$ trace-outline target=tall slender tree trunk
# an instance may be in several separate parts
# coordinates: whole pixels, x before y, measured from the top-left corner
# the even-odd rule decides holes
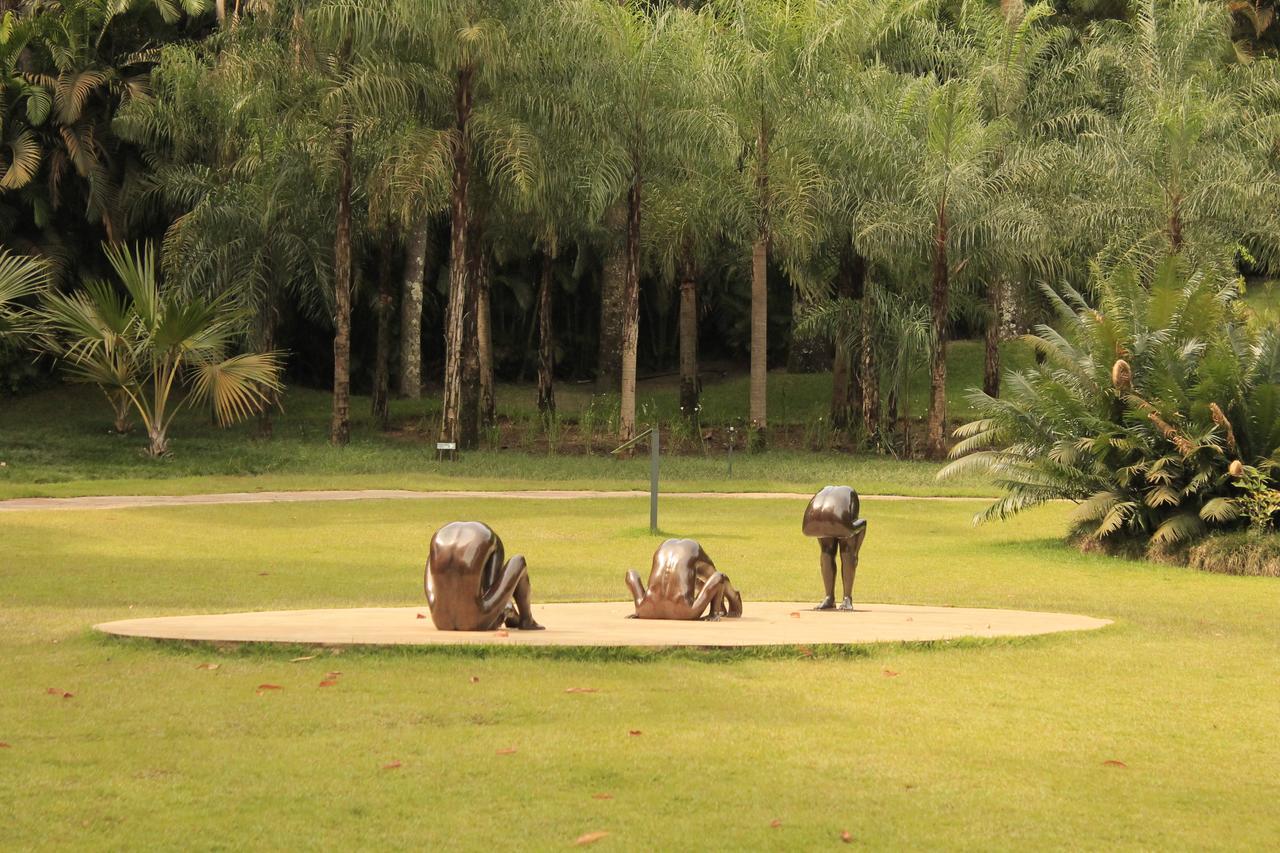
[[[278,305],[281,298],[277,286],[273,284],[267,290],[257,346],[260,352],[273,352],[276,348],[276,340],[280,314]],[[272,409],[278,404],[279,392],[275,390],[269,390],[267,402],[258,413],[257,422],[258,438],[267,439],[272,438],[274,429]],[[128,426],[126,417],[125,430]],[[126,396],[123,401],[129,402]],[[117,432],[125,431],[117,428]]]
[[[874,336],[874,306],[872,293],[864,282],[860,301],[859,322],[859,382],[861,394],[861,416],[864,432],[869,442],[874,443],[880,435],[880,412],[881,406]]]
[[[1182,250],[1184,241],[1183,230],[1183,224],[1181,214],[1181,197],[1178,193],[1173,196],[1168,228],[1168,233],[1172,254],[1180,254]]]
[[[849,344],[846,336],[841,329],[836,336],[832,366],[832,398],[830,418],[834,430],[845,430],[853,424],[855,409],[860,401],[860,373],[853,361],[859,346]],[[836,297],[843,300],[862,299],[861,290],[865,264],[862,258],[853,251],[851,246],[847,245],[841,249],[836,280]]]
[[[476,283],[477,289],[477,308],[476,312],[477,344],[479,359],[479,415],[481,429],[488,429],[496,425],[496,406],[490,299],[491,295],[491,282],[487,259],[484,266],[484,273]]]
[[[641,220],[641,178],[636,174],[628,193],[625,282],[623,298],[621,353],[621,379],[620,440],[626,441],[635,436],[636,428],[637,361],[639,320],[639,252]]]
[[[700,389],[698,370],[698,305],[695,265],[686,257],[681,269],[679,294],[678,335],[680,382],[680,404],[683,415],[692,423],[698,422]]]
[[[757,187],[759,210],[758,230],[752,247],[752,272],[749,399],[749,447],[762,450],[767,444],[767,346],[768,292],[767,271],[769,238],[768,223],[769,194],[768,177],[769,144],[767,123],[762,116],[757,143],[758,160]]]
[[[986,394],[992,397],[998,397],[1000,392],[1000,354],[999,350],[1000,334],[1003,322],[1003,297],[1005,282],[1003,276],[995,276],[988,284],[988,308],[990,314],[985,332],[984,351],[984,368],[983,389]]]
[[[377,325],[374,384],[371,409],[374,420],[384,431],[389,425],[390,363],[392,315],[394,311],[394,292],[392,281],[393,244],[389,232],[383,238],[380,254],[378,292],[376,307]]]
[[[619,392],[621,383],[623,322],[627,275],[628,251],[627,241],[628,211],[627,201],[622,201],[605,210],[604,227],[610,247],[604,260],[601,283],[601,302],[598,365],[595,384],[597,393]]]
[[[337,130],[339,175],[334,252],[334,319],[335,333],[333,346],[334,362],[333,399],[330,438],[332,445],[345,446],[350,440],[349,406],[350,402],[350,369],[352,278],[352,165],[353,131],[348,117],[344,116],[340,121]]]
[[[465,333],[469,269],[467,249],[470,169],[470,132],[469,123],[472,106],[472,68],[465,67],[458,70],[455,83],[455,132],[451,197],[450,253],[450,280],[445,335],[445,366],[440,441],[456,443],[460,441],[461,396],[463,380],[463,354],[466,343]]]
[[[946,375],[947,325],[949,310],[949,276],[947,248],[948,224],[945,202],[938,207],[933,250],[931,308],[933,342],[930,367],[930,397],[928,411],[926,439],[926,451],[930,459],[943,459],[946,455],[945,423],[946,415]]]
[[[473,450],[479,446],[480,422],[480,388],[481,378],[479,336],[479,295],[489,274],[489,254],[484,245],[482,219],[473,211],[470,215],[471,232],[467,240],[468,271],[464,318],[462,361],[462,383],[460,399],[459,449]]]
[[[545,252],[542,256],[537,306],[539,338],[538,389],[538,408],[541,413],[554,415],[556,408],[554,392],[554,331],[552,319],[552,291],[554,267],[554,255],[550,252]]]
[[[430,242],[431,217],[424,215],[412,230],[406,247],[401,302],[399,395],[411,399],[420,399],[422,387],[422,362],[421,343],[425,280]]]

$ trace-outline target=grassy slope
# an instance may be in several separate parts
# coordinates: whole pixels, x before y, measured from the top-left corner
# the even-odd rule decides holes
[[[621,571],[646,564],[651,548],[644,500],[541,505],[476,500],[216,507],[0,515],[0,742],[0,801],[8,806],[0,837],[5,848],[326,847],[488,848],[500,837],[536,849],[563,848],[585,831],[610,831],[600,848],[797,848],[833,843],[846,828],[858,845],[882,848],[1264,847],[1275,841],[1280,790],[1280,601],[1271,580],[1214,576],[1077,554],[1057,545],[1067,509],[1051,506],[1012,524],[972,529],[968,520],[979,504],[867,503],[871,527],[856,593],[863,600],[1054,609],[1112,617],[1118,623],[1104,631],[1018,641],[763,655],[484,654],[477,652],[358,651],[292,664],[289,649],[225,652],[108,640],[85,631],[93,621],[161,613],[420,602],[420,567],[428,533],[447,518],[483,517],[529,559],[537,599],[622,598]],[[796,503],[672,500],[663,506],[663,527],[698,538],[751,599],[812,599],[818,584],[815,545],[799,536]],[[337,687],[316,686],[333,669],[344,672]],[[71,700],[45,694],[47,686],[73,691]],[[565,694],[573,685],[597,688],[596,694]],[[255,696],[264,681],[285,690]]]
[[[0,497],[162,492],[181,493],[259,489],[370,488],[447,488],[496,489],[529,486],[572,488],[645,488],[649,477],[646,458],[620,462],[601,456],[585,458],[508,450],[470,453],[462,464],[439,464],[424,443],[381,433],[369,422],[367,397],[353,400],[353,443],[339,450],[328,446],[329,395],[297,388],[289,393],[272,441],[258,441],[252,424],[221,431],[196,414],[182,418],[174,429],[174,458],[154,462],[141,456],[142,437],[110,435],[108,408],[96,390],[85,387],[64,387],[17,400],[0,400]],[[986,495],[992,486],[974,478],[936,486],[937,465],[847,454],[786,451],[751,456],[735,451],[733,479],[729,479],[726,453],[721,449],[706,454],[664,457],[664,487],[685,490],[745,490],[812,489],[833,481],[850,482],[866,493]],[[831,376],[775,374],[771,381],[771,413],[776,423],[810,423],[828,413]],[[745,376],[706,383],[704,414],[707,423],[725,424],[746,411],[747,387]],[[969,413],[961,391],[981,379],[981,347],[972,341],[953,344],[952,409],[955,419]],[[645,383],[640,403],[666,423],[678,415],[675,381],[665,378]],[[507,386],[500,389],[499,412],[511,418],[533,418],[532,388]],[[590,401],[588,386],[567,385],[558,390],[560,406],[566,417],[577,417]],[[439,400],[394,401],[395,420],[409,427],[428,415]],[[1008,356],[1015,364],[1026,358],[1025,348],[1011,343]]]

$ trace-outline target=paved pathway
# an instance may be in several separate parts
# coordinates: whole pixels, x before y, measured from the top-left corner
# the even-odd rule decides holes
[[[149,507],[290,502],[313,502],[379,500],[485,499],[538,500],[610,499],[648,497],[648,491],[536,490],[500,491],[437,490],[433,491],[398,490],[310,490],[306,491],[271,491],[184,495],[89,496],[62,498],[32,498],[0,500],[0,512],[62,510],[96,510]],[[764,500],[773,499],[808,500],[813,494],[784,492],[662,492],[664,498]],[[861,495],[862,500],[883,501],[927,500],[932,501],[978,501],[992,498],[938,496],[920,497],[889,495]]]
[[[742,618],[727,618],[714,622],[633,619],[634,606],[628,602],[534,604],[534,616],[547,630],[537,631],[508,630],[469,632],[436,631],[425,605],[406,608],[365,608],[259,612],[132,619],[96,625],[97,630],[116,635],[193,641],[302,643],[324,645],[416,645],[463,644],[565,646],[687,646],[712,647],[926,641],[970,637],[1022,636],[1094,629],[1110,624],[1109,620],[1071,614],[1010,610],[876,604],[859,604],[855,612],[814,612],[812,602],[746,602]]]

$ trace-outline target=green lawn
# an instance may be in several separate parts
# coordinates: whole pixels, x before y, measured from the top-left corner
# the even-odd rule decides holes
[[[185,413],[173,429],[173,457],[157,461],[141,455],[145,440],[138,432],[123,437],[110,433],[110,411],[98,390],[87,386],[65,386],[15,399],[0,399],[0,498],[83,494],[180,493],[266,489],[365,488],[645,488],[648,482],[648,459],[615,460],[602,449],[591,457],[559,455],[518,445],[468,454],[460,464],[434,461],[432,418],[438,408],[438,397],[392,403],[397,431],[383,434],[370,420],[368,398],[354,398],[352,445],[338,450],[327,443],[331,399],[325,391],[290,389],[271,440],[258,440],[254,423],[221,430],[200,413]],[[663,456],[664,488],[705,491],[813,490],[831,482],[849,482],[865,493],[990,495],[994,488],[981,477],[938,484],[933,481],[941,465],[846,453],[782,450],[759,454],[734,453],[732,477],[725,446],[713,442],[702,452],[690,452],[687,439],[684,453]],[[806,430],[829,412],[830,374],[794,375],[779,372],[770,378],[772,422]],[[705,423],[724,426],[747,411],[747,378],[732,375],[724,380],[707,379],[704,396]],[[981,346],[974,341],[952,344],[952,418],[960,419],[970,413],[962,390],[981,381]],[[643,416],[669,425],[678,415],[676,382],[668,377],[643,383],[639,403]],[[536,435],[532,387],[502,386],[499,390],[499,414],[528,424],[527,434]],[[589,386],[565,384],[557,392],[565,418],[578,418],[591,401]],[[1010,364],[1024,363],[1029,357],[1024,344],[1012,343],[1005,348]],[[924,394],[913,396],[913,407],[923,407]]]
[[[106,639],[86,630],[95,621],[155,614],[312,606],[411,605],[421,601],[420,569],[430,531],[452,518],[485,518],[530,562],[535,601],[623,598],[622,570],[646,565],[653,546],[644,499],[539,503],[468,500],[211,507],[0,515],[0,803],[0,845],[7,849],[269,848],[563,849],[585,832],[610,832],[597,849],[809,848],[835,844],[847,829],[855,846],[875,848],[1266,848],[1280,830],[1280,600],[1274,580],[1217,576],[1074,553],[1059,544],[1068,509],[1050,506],[1010,524],[971,528],[978,503],[867,502],[871,527],[856,592],[859,600],[1063,610],[1116,619],[1102,631],[1021,640],[750,653],[351,651],[296,663],[297,649],[218,650]],[[698,538],[750,601],[815,597],[816,546],[799,535],[798,502],[670,499],[663,502],[663,529]],[[335,687],[317,687],[332,669],[342,672]],[[285,688],[256,695],[263,682]]]

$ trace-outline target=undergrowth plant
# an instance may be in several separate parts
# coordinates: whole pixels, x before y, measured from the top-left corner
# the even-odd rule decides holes
[[[1237,299],[1237,282],[1171,256],[1150,270],[1125,265],[1106,273],[1096,266],[1092,271],[1092,301],[1070,287],[1042,289],[1060,318],[1056,326],[1040,325],[1030,338],[1045,360],[1041,365],[1009,373],[1000,399],[975,392],[970,398],[980,417],[956,430],[955,459],[939,476],[984,470],[1008,493],[974,520],[1005,518],[1051,499],[1079,501],[1073,520],[1076,535],[1092,545],[1169,553],[1217,529],[1236,529],[1247,523],[1247,512],[1229,469],[1242,459],[1257,466],[1274,485],[1272,464],[1280,460],[1280,340],[1275,329],[1250,324]]]

